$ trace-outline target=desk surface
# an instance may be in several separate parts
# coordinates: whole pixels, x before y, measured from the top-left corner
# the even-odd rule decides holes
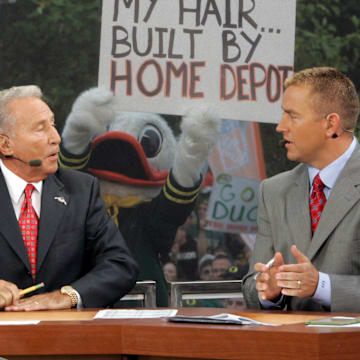
[[[0,326],[0,356],[10,357],[31,355],[41,359],[40,355],[46,356],[57,355],[68,356],[137,354],[137,355],[172,358],[235,359],[308,359],[358,359],[358,353],[360,337],[360,328],[318,328],[305,326],[305,320],[331,316],[339,314],[299,312],[293,313],[266,311],[249,311],[238,309],[191,308],[180,308],[178,314],[191,315],[211,315],[225,311],[262,321],[282,325],[273,327],[246,325],[219,325],[180,323],[169,323],[162,319],[92,319],[97,310],[73,310],[18,313],[0,312],[0,320],[42,320],[38,325],[24,325]]]

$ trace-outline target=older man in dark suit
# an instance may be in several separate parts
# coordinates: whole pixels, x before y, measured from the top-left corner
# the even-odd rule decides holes
[[[22,86],[0,91],[0,98],[0,296],[0,308],[13,311],[55,309],[64,309],[77,306],[90,307],[104,307],[110,305],[129,291],[135,283],[138,270],[137,265],[130,254],[118,229],[106,213],[103,202],[99,196],[99,187],[96,179],[90,175],[58,168],[57,160],[61,138],[55,128],[54,114],[43,100],[41,90],[35,86]],[[19,290],[44,281],[45,287],[25,298],[19,294]]]

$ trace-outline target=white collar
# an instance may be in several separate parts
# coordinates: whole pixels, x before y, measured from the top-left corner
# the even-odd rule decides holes
[[[24,192],[25,188],[28,183],[26,181],[15,174],[5,166],[5,165],[0,158],[0,167],[4,177],[11,199],[14,204],[18,204]],[[40,182],[34,182],[32,183],[41,196],[43,181],[38,181]]]
[[[337,179],[345,165],[351,156],[356,146],[357,142],[356,138],[354,137],[352,142],[346,151],[339,157],[320,171],[317,169],[309,165],[308,167],[310,186],[311,187],[315,176],[318,172],[322,181],[327,188],[332,189],[335,184]]]

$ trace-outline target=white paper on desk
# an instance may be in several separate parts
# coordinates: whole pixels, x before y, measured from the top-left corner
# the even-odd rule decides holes
[[[358,322],[357,324],[339,325],[328,325],[312,324],[308,324],[305,326],[310,327],[329,328],[355,328],[360,327],[360,325]]]
[[[215,315],[209,316],[193,316],[179,315],[168,318],[167,320],[171,322],[181,322],[192,323],[215,324],[227,324],[248,325],[257,325],[274,326],[278,325],[266,323],[254,320],[246,317],[225,313]]]
[[[0,321],[0,326],[3,325],[35,325],[39,323],[41,321],[39,320],[32,320],[24,321],[21,320],[17,321]]]
[[[138,310],[126,309],[116,310],[113,309],[109,310],[100,310],[94,317],[94,319],[128,319],[130,318],[135,319],[154,318],[171,317],[176,315],[177,311],[176,309],[158,310]]]
[[[357,323],[340,325],[328,324],[307,324],[308,327],[319,327],[324,328],[328,327],[335,328],[354,327],[360,327],[360,323],[358,321]],[[334,316],[333,319],[344,320],[351,320],[355,319],[354,317],[338,316]]]
[[[210,316],[211,318],[225,320],[231,320],[241,322],[244,324],[260,325],[271,326],[277,326],[276,324],[272,324],[258,321],[250,318],[232,314],[226,313],[221,313],[221,314]]]
[[[319,319],[318,318],[319,321],[326,320],[324,321],[329,321],[329,324],[324,324],[326,323],[320,324],[306,324],[306,326],[313,327],[326,327],[337,328],[342,327],[340,328],[347,327],[360,327],[360,323],[359,322],[355,322],[352,324],[333,324],[332,325],[331,320],[346,320],[353,320],[358,321],[358,319],[351,316],[332,316],[331,318]],[[318,320],[314,320],[312,321],[316,321]]]

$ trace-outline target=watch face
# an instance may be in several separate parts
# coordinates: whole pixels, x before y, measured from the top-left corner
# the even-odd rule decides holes
[[[75,290],[70,286],[63,286],[60,290],[61,293],[70,296],[72,305],[73,308],[76,304],[77,306],[78,299]]]
[[[67,294],[72,291],[72,288],[69,286],[63,286],[60,291],[61,291],[62,294]]]

